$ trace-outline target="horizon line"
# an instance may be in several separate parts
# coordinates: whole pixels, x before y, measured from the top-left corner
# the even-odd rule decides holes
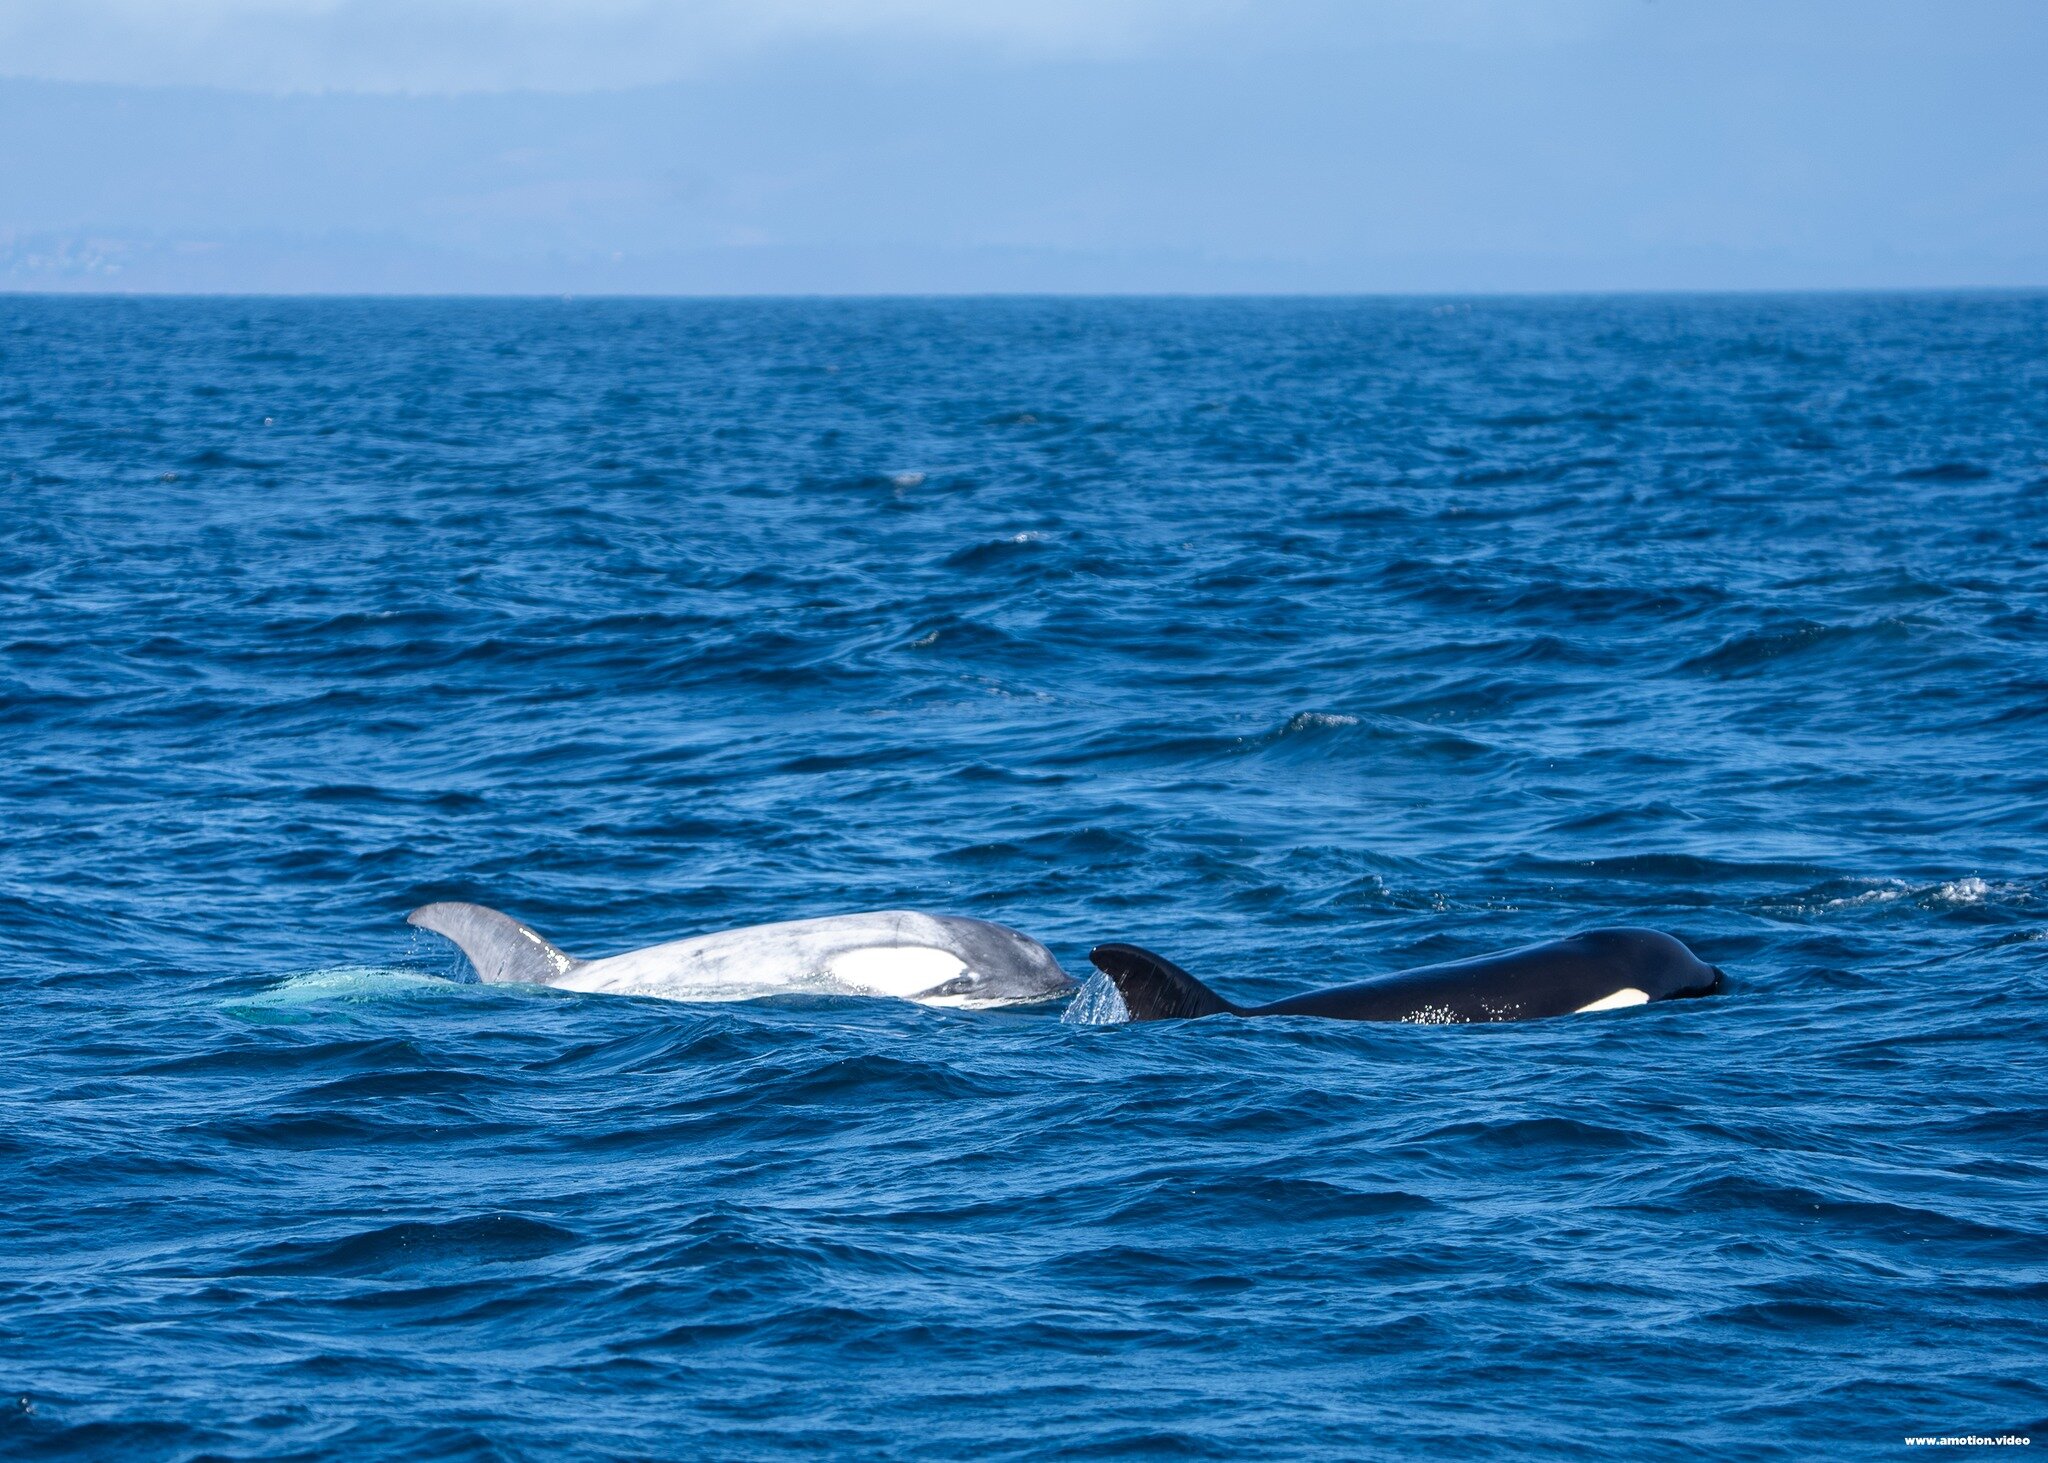
[[[1610,289],[1572,287],[1486,290],[1014,290],[624,291],[312,290],[34,289],[0,287],[0,299],[163,300],[555,301],[727,302],[1008,300],[1320,300],[1339,301],[1677,298],[1683,297],[2014,296],[2048,294],[2048,282],[2017,285],[1916,285],[1644,286]]]

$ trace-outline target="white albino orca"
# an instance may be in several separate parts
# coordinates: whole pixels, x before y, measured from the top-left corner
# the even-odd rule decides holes
[[[498,911],[468,903],[445,902],[426,905],[407,915],[408,923],[443,935],[458,945],[484,982],[541,984],[565,990],[711,1002],[805,993],[893,997],[929,1005],[971,1008],[1039,1004],[1071,995],[1077,987],[1045,947],[1017,931],[981,920],[908,911],[883,911],[769,924],[723,931],[588,960],[571,957],[531,928]]]

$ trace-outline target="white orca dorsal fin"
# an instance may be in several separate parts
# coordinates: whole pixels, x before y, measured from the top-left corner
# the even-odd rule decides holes
[[[552,984],[583,963],[566,954],[532,929],[502,913],[480,905],[457,902],[440,902],[421,907],[408,914],[407,923],[445,936],[460,947],[483,982]]]

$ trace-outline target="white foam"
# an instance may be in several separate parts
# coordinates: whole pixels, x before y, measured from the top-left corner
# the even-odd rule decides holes
[[[1943,884],[1934,890],[1931,897],[1940,902],[1965,905],[1981,903],[1991,891],[1990,886],[1981,877],[1971,876]]]
[[[1870,889],[1854,895],[1837,897],[1824,901],[1821,907],[1831,909],[1890,903],[1903,897],[1911,891],[1910,887],[1904,880],[1892,879],[1882,887]]]
[[[1104,973],[1096,972],[1086,981],[1061,1017],[1063,1024],[1088,1025],[1120,1024],[1130,1019],[1128,1010],[1113,982]]]
[[[1967,906],[1980,904],[1992,897],[2025,900],[2025,886],[2009,883],[1992,883],[1978,876],[1967,876],[1932,886],[1915,886],[1904,879],[1890,878],[1880,881],[1877,886],[1852,895],[1844,895],[1823,901],[1816,907],[1829,910],[1885,905],[1909,898],[1923,908],[1933,905]]]

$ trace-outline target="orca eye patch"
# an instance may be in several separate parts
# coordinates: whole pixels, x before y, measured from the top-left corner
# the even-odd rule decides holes
[[[907,999],[942,987],[952,979],[964,977],[966,963],[951,952],[924,946],[871,946],[845,951],[833,957],[825,967],[830,976],[854,988]]]

